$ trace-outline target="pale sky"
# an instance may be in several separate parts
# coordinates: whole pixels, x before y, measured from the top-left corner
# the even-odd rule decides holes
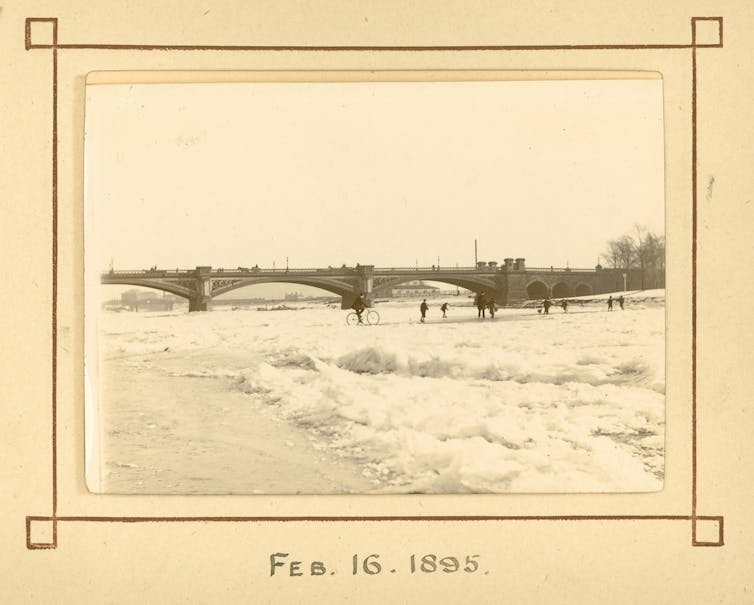
[[[607,240],[630,231],[635,222],[664,233],[664,171],[661,79],[620,80],[397,83],[252,83],[95,85],[87,87],[85,181],[87,220],[93,234],[87,241],[87,267],[106,270],[112,257],[116,269],[254,266],[284,266],[287,255],[291,267],[322,267],[356,263],[389,266],[435,265],[472,265],[476,237],[481,261],[525,256],[528,266],[593,267]]]

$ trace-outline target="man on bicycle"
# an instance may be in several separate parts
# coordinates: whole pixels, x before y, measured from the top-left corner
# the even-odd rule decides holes
[[[352,305],[351,308],[356,312],[359,324],[363,323],[362,316],[363,311],[365,310],[366,306],[363,295],[361,293],[356,299]]]

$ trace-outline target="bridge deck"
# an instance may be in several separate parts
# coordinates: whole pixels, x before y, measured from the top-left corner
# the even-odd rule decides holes
[[[504,267],[468,267],[403,267],[371,268],[371,274],[375,276],[396,276],[424,274],[452,274],[493,275],[499,273],[594,273],[596,269],[572,268],[555,268],[527,267],[522,270],[508,270]],[[279,275],[283,276],[304,275],[354,276],[360,274],[362,267],[334,267],[332,268],[245,268],[229,269],[219,268],[201,273],[206,277],[225,277],[244,278],[256,276]],[[103,272],[102,279],[111,278],[185,278],[197,275],[197,269],[188,269],[165,270],[123,270]]]

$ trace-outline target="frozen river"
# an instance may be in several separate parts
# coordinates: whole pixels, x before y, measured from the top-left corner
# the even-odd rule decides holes
[[[645,491],[662,489],[664,462],[664,291],[629,296],[626,310],[608,313],[603,301],[570,306],[568,314],[556,307],[546,317],[531,309],[501,310],[494,320],[477,320],[475,308],[452,305],[443,321],[438,302],[431,301],[427,323],[419,324],[418,301],[383,303],[376,307],[383,321],[377,326],[346,326],[345,312],[319,304],[285,311],[221,308],[205,313],[101,312],[99,462],[90,473],[90,485],[101,480],[101,491],[124,493],[403,493]]]

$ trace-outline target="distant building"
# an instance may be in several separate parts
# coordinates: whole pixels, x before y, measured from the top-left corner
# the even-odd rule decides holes
[[[393,286],[389,293],[385,293],[387,297],[393,297],[397,298],[406,297],[431,297],[440,293],[440,288],[429,285],[420,280],[415,280]]]
[[[147,311],[164,310],[172,310],[175,303],[185,302],[183,298],[164,292],[154,291],[156,290],[148,291],[129,290],[121,294],[121,305],[132,311],[147,310]]]

